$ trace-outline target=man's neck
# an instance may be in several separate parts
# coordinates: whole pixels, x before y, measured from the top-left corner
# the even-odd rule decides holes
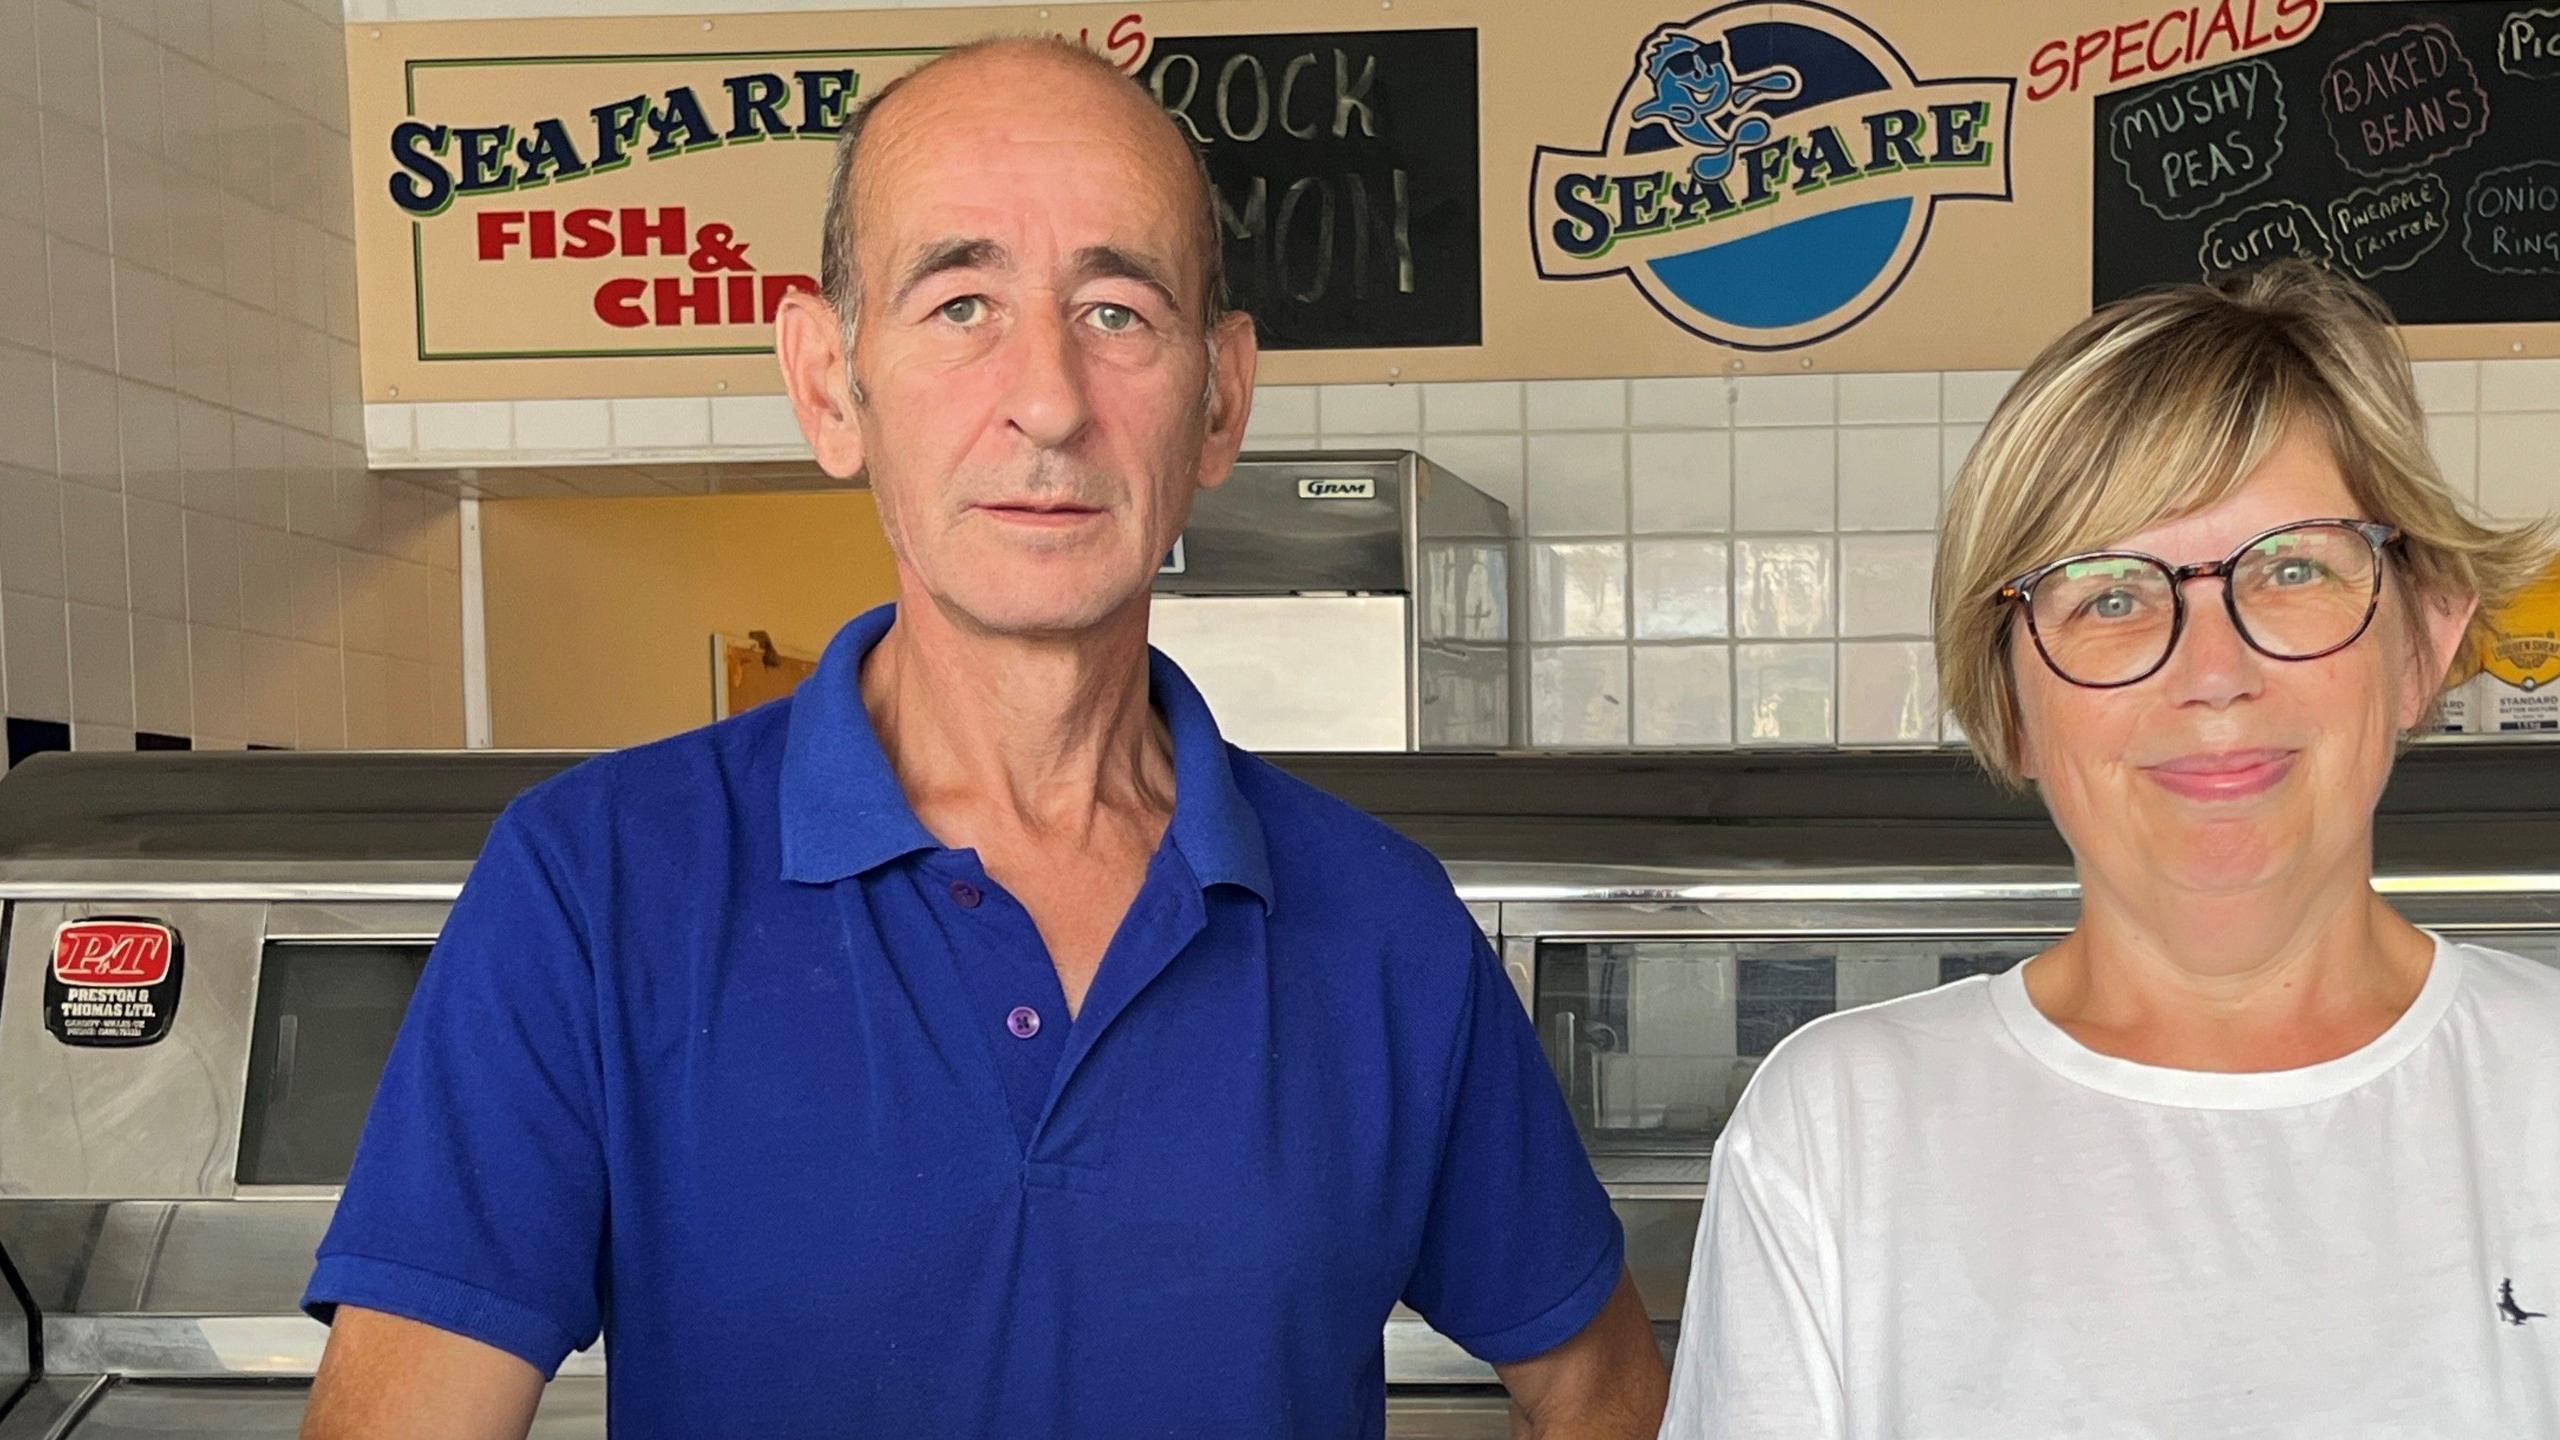
[[[1170,741],[1150,704],[1144,603],[1133,605],[1090,632],[1058,638],[994,635],[950,616],[927,599],[901,602],[896,621],[866,659],[860,674],[860,692],[886,757],[918,817],[948,846],[982,845],[1011,834],[1073,839],[1091,834],[1104,811],[1170,814],[1173,790]]]

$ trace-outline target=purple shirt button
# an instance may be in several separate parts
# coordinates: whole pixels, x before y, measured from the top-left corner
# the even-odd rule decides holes
[[[982,893],[976,886],[964,880],[954,880],[949,887],[949,892],[954,901],[964,909],[974,909],[979,905],[983,897]]]
[[[1041,1027],[1041,1017],[1037,1011],[1027,1006],[1017,1006],[1007,1016],[1006,1024],[1010,1033],[1017,1038],[1026,1040],[1036,1036]]]

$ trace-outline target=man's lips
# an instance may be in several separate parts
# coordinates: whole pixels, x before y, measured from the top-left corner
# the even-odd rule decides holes
[[[2191,753],[2141,767],[2156,783],[2176,794],[2196,800],[2231,800],[2255,795],[2273,787],[2289,773],[2298,752],[2271,747]]]
[[[1013,523],[1045,527],[1063,527],[1099,516],[1105,512],[1098,508],[1058,502],[993,502],[975,506],[980,510],[998,519]]]

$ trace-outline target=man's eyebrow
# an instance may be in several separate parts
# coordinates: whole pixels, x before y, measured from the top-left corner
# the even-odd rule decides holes
[[[1155,291],[1176,316],[1183,314],[1184,308],[1166,274],[1164,266],[1148,257],[1111,245],[1094,245],[1079,250],[1075,257],[1075,273],[1082,279],[1123,279],[1142,284]]]
[[[1009,262],[1009,254],[1001,244],[986,238],[953,238],[938,242],[927,248],[907,266],[892,299],[891,309],[899,309],[918,287],[935,276],[954,270],[1005,267]]]

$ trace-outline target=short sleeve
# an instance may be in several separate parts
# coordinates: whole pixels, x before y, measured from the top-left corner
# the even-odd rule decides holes
[[[1815,1225],[1798,1185],[1757,1151],[1739,1118],[1716,1143],[1682,1322],[1663,1440],[1820,1440],[1847,1435],[1841,1372],[1822,1279]]]
[[[348,1180],[303,1300],[304,1309],[325,1323],[342,1303],[395,1314],[472,1338],[518,1356],[549,1377],[569,1352],[592,1342],[600,1329],[599,1270],[606,1216],[596,1009],[591,964],[570,900],[516,809],[494,826],[421,976],[377,1090]]]
[[[1625,1253],[1622,1229],[1593,1170],[1517,994],[1482,936],[1471,927],[1470,979],[1451,1065],[1444,1134],[1420,1254],[1403,1299],[1444,1335],[1487,1363],[1506,1364],[1543,1354],[1576,1335],[1597,1315],[1620,1281]]]

